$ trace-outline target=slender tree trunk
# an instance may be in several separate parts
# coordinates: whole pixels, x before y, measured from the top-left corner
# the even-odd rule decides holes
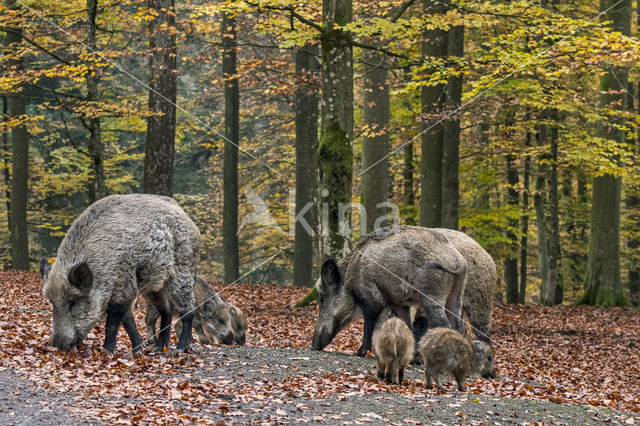
[[[29,141],[26,127],[21,125],[11,128],[12,158],[11,189],[10,220],[10,235],[12,266],[15,269],[29,270],[28,232],[27,221],[28,177],[28,162]],[[17,118],[26,114],[26,101],[21,95],[8,96],[9,106],[9,114],[11,118]],[[20,28],[15,28],[10,32],[6,32],[6,45],[18,44],[22,41]],[[11,65],[17,69],[22,69],[22,58],[14,60]],[[8,0],[6,4],[8,9],[15,9],[15,0]]]
[[[92,176],[89,187],[89,198],[91,203],[107,195],[103,162],[104,154],[104,146],[101,137],[101,123],[99,117],[91,117],[87,119],[87,126],[90,132],[89,143],[89,154],[91,158]],[[87,27],[88,31],[87,42],[88,47],[93,51],[97,51],[96,38],[96,18],[98,6],[98,0],[87,0]],[[87,73],[87,102],[92,103],[99,101],[98,86],[100,78],[98,74],[98,69],[92,66],[91,72]]]
[[[595,177],[593,184],[593,199],[591,213],[591,231],[589,255],[585,291],[578,303],[609,306],[628,305],[629,302],[624,293],[620,275],[620,221],[621,177],[608,174]],[[626,109],[626,97],[623,91],[627,86],[628,69],[605,69],[600,78],[600,103],[607,108]],[[608,10],[603,19],[611,22],[611,29],[631,36],[631,0],[601,0],[600,10]],[[623,131],[609,123],[600,123],[599,134],[602,138],[610,139],[614,143],[622,143],[625,137]]]
[[[414,156],[413,144],[407,144],[403,149],[403,158],[404,162],[403,169],[403,177],[404,197],[405,201],[409,206],[414,205],[415,201],[414,180],[414,173],[415,169]]]
[[[321,201],[321,250],[324,257],[343,258],[350,250],[351,228],[351,214],[349,206],[351,198],[353,160],[352,144],[353,132],[353,57],[350,34],[340,28],[352,21],[352,0],[323,0],[323,32],[321,36],[322,64],[322,105],[321,136],[318,153],[321,179],[320,197]],[[364,168],[363,173],[369,172]]]
[[[364,54],[364,69],[363,73],[364,87],[364,122],[372,136],[366,135],[363,140],[363,170],[367,170],[362,176],[362,200],[366,213],[365,221],[367,233],[373,231],[375,222],[378,216],[378,205],[387,201],[387,191],[389,176],[388,168],[389,140],[388,128],[390,115],[389,88],[387,77],[387,61],[384,55],[374,52]]]
[[[511,248],[504,262],[507,303],[518,303],[518,266],[516,254],[517,253],[518,239],[515,229],[517,229],[518,223],[517,219],[510,219],[508,225],[506,236],[511,243]],[[507,169],[507,181],[508,185],[507,204],[511,210],[516,210],[519,204],[519,194],[517,189],[519,182],[518,170],[516,162],[516,156],[512,154],[506,155]]]
[[[627,286],[629,290],[632,303],[637,306],[640,306],[640,265],[637,261],[633,260],[629,269],[629,280]],[[627,208],[633,210],[633,217],[638,217],[640,206],[640,186],[635,182],[629,184],[631,193],[626,200]],[[628,247],[635,255],[640,247],[640,239],[638,235],[637,227],[633,226],[632,234],[628,242]],[[640,135],[638,135],[635,141],[632,141],[635,151],[636,157],[640,152]],[[640,81],[637,86],[637,91],[639,98],[637,105],[637,110],[640,114]],[[638,8],[640,8],[640,2],[638,2]],[[632,106],[628,109],[633,110]],[[637,18],[640,20],[640,16]]]
[[[459,213],[459,155],[460,133],[460,115],[454,112],[460,107],[462,94],[462,74],[449,77],[447,87],[447,95],[446,106],[447,114],[453,114],[444,121],[442,169],[442,213],[441,218],[443,228],[458,229]],[[464,43],[464,26],[457,26],[449,29],[448,46],[448,53],[450,57],[462,58]]]
[[[529,220],[529,185],[531,166],[531,159],[527,151],[524,160],[523,180],[522,203],[521,226],[520,255],[520,287],[518,297],[518,303],[523,304],[525,303],[526,296],[527,274],[527,260],[528,242]],[[531,145],[531,132],[526,133],[525,147],[528,149]],[[530,117],[527,113],[527,119]]]
[[[559,271],[560,244],[559,237],[559,206],[558,183],[558,129],[556,125],[551,128],[550,143],[550,164],[547,169],[548,175],[547,179],[549,186],[549,217],[550,221],[549,226],[549,286],[554,289],[553,298],[546,300],[550,304],[558,304],[562,302],[563,292]],[[558,117],[557,110],[551,111],[551,118],[557,121]]]
[[[175,13],[174,0],[148,0],[148,6],[158,15],[150,21],[150,77],[149,108],[155,115],[148,118],[144,167],[143,189],[145,193],[173,196],[173,168],[175,144],[176,97],[177,91],[177,55],[175,33]]]
[[[224,280],[227,283],[235,282],[239,277],[239,248],[237,232],[238,228],[238,155],[239,133],[239,82],[237,78],[236,37],[236,23],[234,14],[224,12],[223,16],[222,29],[223,58],[222,63],[223,77],[225,81],[224,88],[225,110],[225,139],[223,161],[223,250]]]
[[[8,231],[11,231],[10,213],[11,209],[10,174],[10,167],[9,158],[10,154],[9,143],[9,132],[4,128],[2,132],[3,154],[4,178],[5,188],[6,210]],[[3,121],[8,116],[9,112],[8,107],[8,100],[6,96],[2,96],[2,107]]]
[[[314,255],[313,244],[313,235],[317,222],[318,160],[317,162],[319,100],[317,78],[319,64],[314,47],[309,45],[298,49],[295,56],[296,72],[299,81],[294,100],[296,136],[296,216],[301,215],[300,219],[295,222],[294,259],[294,286],[313,286],[314,271],[313,264]]]
[[[545,185],[545,179],[547,174],[545,164],[548,161],[546,153],[539,160],[536,180],[535,184],[534,205],[536,216],[538,240],[538,253],[539,267],[541,276],[540,299],[540,303],[544,305],[552,304],[555,297],[555,288],[550,286],[549,268],[549,252],[548,227],[546,215],[547,209],[547,189]],[[543,125],[539,128],[537,137],[539,146],[545,146],[548,139],[546,127]]]
[[[420,225],[427,227],[442,227],[443,169],[443,141],[444,127],[441,123],[435,124],[441,119],[446,100],[445,85],[440,84],[432,86],[423,86],[421,90],[421,102],[422,130],[421,143],[422,147],[421,162],[422,171],[420,209]],[[446,31],[438,29],[427,30],[423,33],[422,50],[422,56],[426,58],[443,58],[447,56],[448,35]],[[424,1],[424,14],[427,16],[445,13],[446,9],[443,3],[431,1]]]

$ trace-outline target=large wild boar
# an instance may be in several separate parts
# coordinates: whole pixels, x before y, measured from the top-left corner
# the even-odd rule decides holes
[[[201,277],[196,276],[193,290],[195,302],[195,315],[193,321],[193,327],[198,334],[200,343],[204,345],[211,344],[210,339],[215,341],[219,339],[226,344],[232,344],[234,341],[231,306],[213,289]],[[153,342],[155,335],[155,325],[160,315],[160,313],[155,306],[147,301],[147,312],[145,318],[148,340]],[[182,321],[178,320],[175,325],[176,334],[180,336],[182,327]],[[170,303],[170,299],[166,302]]]
[[[466,283],[462,301],[462,309],[465,325],[469,325],[469,331],[479,339],[490,344],[490,331],[493,291],[497,281],[496,267],[491,255],[484,250],[475,240],[462,232],[448,229],[434,229],[446,237],[465,259],[467,263]],[[414,337],[418,342],[428,328],[435,327],[428,323],[428,319],[419,307],[413,322]]]
[[[404,321],[396,317],[386,320],[374,335],[373,342],[374,350],[378,358],[378,377],[385,380],[387,384],[401,384],[404,376],[404,371],[413,357],[414,351],[414,339],[411,331]]]
[[[371,347],[372,334],[379,315],[388,307],[410,326],[409,310],[411,306],[420,304],[429,318],[429,323],[461,329],[460,315],[465,281],[466,261],[441,232],[419,227],[402,226],[382,228],[369,234],[355,246],[351,253],[337,263],[330,258],[322,265],[321,275],[316,284],[318,295],[319,311],[312,342],[312,348],[321,350],[330,343],[335,336],[355,318],[364,315],[364,331],[362,344],[356,354],[364,356]]]
[[[136,352],[142,349],[142,339],[136,328],[131,311],[131,307],[139,292],[149,296],[153,300],[155,294],[168,295],[182,317],[184,325],[177,348],[185,351],[190,342],[194,309],[193,286],[200,242],[200,234],[194,223],[173,199],[167,197],[144,194],[107,196],[88,207],[74,222],[60,245],[56,259],[46,279],[43,292],[53,305],[53,325],[52,346],[67,351],[82,342],[90,330],[106,315],[104,349],[115,352],[117,330],[122,323]],[[163,325],[170,325],[172,315],[171,306],[159,305]],[[155,348],[161,350],[169,343],[169,329],[159,335]]]
[[[493,349],[482,341],[478,340],[473,341],[468,337],[448,328],[434,328],[427,331],[419,343],[419,350],[424,360],[424,369],[427,388],[432,388],[432,377],[439,389],[443,389],[439,379],[441,373],[446,372],[454,377],[460,391],[465,391],[464,380],[469,373],[477,373],[484,378],[495,378],[496,374],[493,365]]]

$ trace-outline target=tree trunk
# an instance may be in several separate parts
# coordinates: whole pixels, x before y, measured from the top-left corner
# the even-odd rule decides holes
[[[89,153],[91,160],[92,174],[92,178],[89,185],[89,199],[91,203],[107,195],[103,162],[104,154],[104,146],[101,137],[101,125],[100,118],[96,117],[87,118],[87,126],[90,132],[89,143]],[[91,51],[97,51],[96,38],[96,18],[98,6],[98,0],[87,0],[87,44]],[[99,100],[98,85],[100,78],[98,74],[98,70],[92,66],[86,78],[87,82],[87,102],[94,103]]]
[[[143,189],[145,193],[173,196],[173,171],[175,134],[177,79],[177,56],[175,32],[175,13],[174,0],[148,0],[148,6],[158,15],[150,21],[150,77],[149,108],[154,115],[148,118],[144,167]]]
[[[323,0],[323,32],[321,36],[322,66],[322,105],[321,136],[318,153],[321,181],[320,197],[321,203],[321,250],[323,257],[343,258],[349,251],[351,235],[351,214],[350,210],[353,161],[352,143],[353,133],[353,58],[350,33],[342,30],[342,26],[352,21],[352,0]],[[362,173],[369,173],[365,168]]]
[[[302,216],[295,223],[294,260],[294,286],[313,286],[314,271],[313,264],[314,255],[313,246],[313,234],[317,224],[318,164],[317,158],[318,138],[318,112],[319,100],[317,82],[317,75],[319,66],[314,47],[309,45],[298,49],[295,56],[296,72],[299,81],[294,100],[296,136],[296,186],[295,213]]]
[[[29,141],[26,127],[21,125],[11,128],[12,158],[11,189],[10,220],[10,236],[12,265],[13,269],[29,270],[28,232],[27,221],[28,179],[28,145]],[[16,119],[26,114],[26,100],[19,94],[15,96],[8,96],[9,106],[9,114],[12,119]],[[22,41],[20,28],[15,28],[10,32],[6,32],[6,45],[18,44]],[[10,65],[18,69],[22,69],[22,58],[13,61]],[[8,9],[15,9],[15,0],[8,0],[6,4]]]
[[[504,262],[505,272],[506,294],[507,303],[518,303],[518,266],[516,254],[517,250],[515,249],[518,245],[518,240],[517,235],[514,231],[518,225],[517,219],[509,219],[508,224],[508,228],[506,234],[507,239],[511,242],[511,248]],[[509,208],[515,210],[519,204],[519,196],[517,187],[519,180],[517,164],[515,164],[516,158],[513,154],[506,155],[507,169],[507,181],[508,185],[507,204]]]
[[[453,113],[461,106],[462,88],[462,74],[449,77],[447,87],[446,114],[453,114],[444,121],[443,142],[442,173],[442,210],[441,219],[443,228],[458,229],[459,211],[459,155],[460,133],[460,113]],[[449,29],[448,46],[448,53],[450,57],[462,58],[464,45],[464,26],[457,26]],[[516,284],[516,297],[517,295],[517,282]],[[515,271],[517,276],[517,268]]]
[[[11,209],[10,174],[10,167],[9,158],[10,154],[9,143],[9,131],[4,128],[2,132],[3,154],[3,158],[4,174],[3,172],[5,187],[6,210],[7,218],[7,227],[10,234],[11,231],[10,213]],[[3,121],[9,115],[8,105],[8,100],[6,96],[2,96],[2,109]]]
[[[529,186],[531,163],[531,159],[527,151],[524,159],[523,182],[522,203],[521,226],[520,255],[520,285],[518,297],[518,303],[523,304],[525,303],[526,296],[527,274],[527,259],[528,241],[529,219]],[[525,147],[528,149],[531,145],[531,132],[526,133]],[[527,113],[527,120],[529,117]]]
[[[546,169],[543,163],[547,161],[546,155],[542,155],[538,164],[537,176],[535,184],[534,205],[536,216],[538,240],[538,253],[539,267],[541,276],[540,299],[540,303],[544,305],[552,304],[555,297],[555,288],[550,286],[549,267],[549,255],[548,228],[546,215],[547,207],[547,190],[545,186]],[[544,125],[539,127],[538,136],[538,146],[545,146],[547,139],[547,129]]]
[[[578,302],[583,304],[614,306],[629,304],[622,287],[620,273],[620,221],[621,177],[608,174],[595,177],[593,184],[593,199],[591,213],[591,233],[585,292]],[[600,77],[600,103],[606,108],[626,109],[626,97],[623,90],[627,87],[628,69],[606,69]],[[601,0],[601,10],[608,10],[603,19],[611,22],[612,30],[621,32],[625,35],[631,35],[631,0]],[[601,123],[598,130],[601,137],[621,144],[625,139],[624,131],[608,123]]]
[[[224,88],[225,112],[225,139],[223,161],[223,251],[224,277],[224,282],[228,283],[235,282],[239,277],[239,248],[237,232],[238,228],[238,155],[239,133],[239,82],[237,78],[236,35],[236,24],[234,14],[223,12],[222,31],[223,56],[222,65],[223,77],[225,81]]]
[[[631,265],[629,269],[629,274],[627,287],[630,294],[631,302],[636,306],[640,306],[640,265],[632,259]],[[630,189],[630,194],[626,200],[627,208],[632,209],[635,218],[640,207],[640,186],[635,182],[629,183]],[[640,248],[640,239],[635,225],[628,242],[628,247],[634,254],[638,252],[638,248]],[[636,140],[631,142],[634,145],[636,157],[640,152],[640,147],[638,142],[640,141],[640,135],[638,135]],[[639,97],[640,95],[640,81],[637,86],[637,91]],[[640,97],[636,107],[640,113]],[[631,111],[633,106],[628,106]],[[640,1],[638,7],[640,9]],[[638,19],[640,20],[640,15]]]
[[[389,88],[387,77],[387,62],[385,56],[376,52],[369,52],[364,55],[364,68],[363,72],[364,88],[364,105],[363,118],[369,132],[374,134],[370,136],[365,135],[363,142],[363,170],[367,170],[362,176],[362,191],[361,198],[367,215],[360,220],[366,220],[366,233],[373,231],[375,222],[378,216],[378,205],[387,201],[389,140],[388,128],[390,115]]]
[[[420,225],[427,227],[442,227],[442,197],[443,181],[442,168],[444,127],[441,123],[435,124],[441,119],[446,100],[445,85],[440,84],[432,86],[423,86],[421,90],[421,107],[422,123],[421,144],[422,151],[421,158],[422,177],[421,182],[420,217]],[[446,31],[438,29],[424,31],[422,43],[422,57],[443,58],[447,56],[448,35]],[[446,13],[446,6],[441,2],[424,1],[424,14],[427,16]]]
[[[404,147],[403,152],[404,168],[403,175],[404,198],[407,205],[410,206],[414,205],[415,201],[414,180],[414,172],[415,168],[413,144],[409,143]],[[410,220],[413,221],[413,219],[407,218],[407,224]]]
[[[563,294],[559,271],[560,244],[559,237],[559,206],[558,183],[558,129],[555,124],[551,129],[550,142],[550,164],[547,169],[548,175],[547,179],[549,187],[549,253],[549,287],[553,289],[554,293],[552,298],[545,300],[550,305],[562,303]],[[557,109],[551,112],[551,118],[556,122],[558,118]]]

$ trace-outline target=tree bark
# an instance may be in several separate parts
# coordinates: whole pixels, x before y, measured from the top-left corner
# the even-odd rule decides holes
[[[458,229],[459,213],[459,155],[460,133],[460,114],[455,111],[461,106],[462,88],[462,74],[449,77],[447,87],[446,112],[451,115],[445,120],[443,134],[442,179],[442,210],[441,219],[443,228]],[[464,51],[464,26],[457,26],[449,29],[448,42],[448,51],[449,57],[462,58]]]
[[[595,177],[593,184],[593,199],[591,213],[591,233],[585,292],[577,303],[610,306],[628,305],[629,302],[623,291],[620,274],[620,221],[621,177],[608,174]],[[628,69],[605,69],[600,78],[600,102],[603,107],[609,108],[626,109],[626,97],[623,90],[627,87]],[[601,0],[601,10],[609,10],[602,18],[610,23],[611,29],[631,36],[631,0]],[[599,135],[616,143],[622,143],[625,137],[624,132],[608,123],[601,123],[599,127]]]
[[[421,105],[422,125],[421,146],[422,150],[421,159],[422,176],[421,181],[420,216],[420,225],[427,227],[442,227],[442,203],[443,177],[442,173],[443,143],[444,126],[440,123],[435,124],[441,119],[446,100],[445,85],[439,84],[432,86],[423,86],[421,90]],[[447,56],[448,35],[446,31],[438,29],[424,31],[421,49],[423,57],[442,58]],[[428,16],[446,13],[446,6],[442,3],[434,1],[424,1],[424,14]]]
[[[516,256],[518,243],[517,235],[514,231],[518,225],[517,219],[509,219],[506,237],[511,243],[511,249],[504,262],[506,290],[506,297],[507,303],[518,303],[518,265]],[[518,169],[515,163],[516,159],[515,155],[511,154],[507,154],[506,158],[507,168],[507,181],[508,185],[507,196],[507,204],[509,208],[514,210],[518,208],[519,202],[519,195],[517,187],[519,183]]]
[[[353,133],[353,58],[350,34],[340,28],[352,21],[352,0],[323,0],[323,32],[321,36],[322,66],[322,103],[321,136],[318,153],[321,179],[320,199],[321,203],[321,251],[323,257],[343,258],[350,250],[351,228],[351,214],[350,210],[353,161],[352,143]]]
[[[92,178],[89,185],[89,199],[91,203],[107,195],[104,170],[104,146],[101,137],[101,122],[99,117],[90,117],[87,121],[87,126],[90,132],[89,143],[89,153],[91,160],[92,174]],[[91,51],[95,52],[97,50],[96,37],[96,18],[98,6],[98,0],[87,0],[87,44]],[[91,67],[91,71],[87,73],[87,100],[89,104],[99,101],[98,85],[100,78],[97,68]]]
[[[548,227],[546,215],[547,209],[547,188],[545,187],[546,169],[544,164],[547,160],[547,155],[543,154],[539,160],[536,180],[535,184],[534,205],[536,215],[538,242],[538,258],[541,277],[540,298],[540,303],[544,305],[552,304],[555,297],[555,287],[551,287],[549,272],[549,252]],[[537,137],[539,146],[544,146],[548,140],[547,133],[547,129],[544,125],[539,128]]]
[[[11,188],[10,223],[10,236],[12,265],[13,269],[29,270],[28,232],[27,223],[28,177],[28,157],[29,143],[27,130],[25,126],[21,125],[11,128],[12,160]],[[26,100],[18,94],[8,96],[9,106],[9,114],[12,119],[20,117],[26,114]],[[6,46],[22,43],[21,28],[14,28],[6,34]],[[13,60],[11,66],[18,70],[23,67],[22,58]],[[7,0],[6,4],[8,9],[16,8],[14,0]]]
[[[549,186],[549,273],[549,284],[550,290],[553,289],[553,297],[544,301],[550,305],[562,303],[563,291],[559,271],[560,244],[559,237],[559,206],[558,183],[558,128],[555,124],[551,129],[550,142],[550,163],[547,169],[548,175],[547,179]],[[557,109],[551,112],[551,117],[555,122],[558,118]],[[546,295],[551,297],[551,294]]]
[[[387,201],[387,192],[389,175],[388,168],[389,142],[388,128],[390,115],[389,88],[387,77],[387,62],[385,56],[377,52],[369,52],[364,55],[364,69],[363,73],[364,87],[364,122],[372,136],[365,136],[363,140],[363,170],[367,170],[362,176],[362,203],[366,212],[366,217],[360,219],[366,221],[366,229],[367,233],[374,231],[374,224],[378,216],[378,205]]]
[[[317,161],[319,100],[317,80],[317,74],[319,70],[319,63],[313,46],[309,45],[298,49],[295,56],[296,72],[299,81],[294,100],[296,137],[296,189],[295,210],[296,216],[302,215],[301,220],[295,221],[294,262],[294,286],[313,286],[314,271],[313,264],[314,255],[313,244],[313,234],[317,224],[318,159]]]
[[[531,159],[527,152],[524,159],[523,181],[522,202],[521,227],[520,252],[520,286],[518,296],[518,303],[524,304],[526,299],[527,271],[528,232],[529,230],[529,185],[531,166]],[[525,139],[525,147],[528,149],[531,145],[532,132],[527,132]],[[527,113],[527,120],[529,117]]]
[[[225,81],[224,88],[225,112],[225,139],[223,161],[223,249],[224,281],[228,283],[235,282],[239,277],[239,248],[237,232],[238,228],[238,155],[239,133],[239,82],[237,77],[236,36],[236,24],[234,14],[223,12],[222,29],[223,58],[222,63],[223,77]]]
[[[629,274],[627,286],[630,296],[631,302],[636,306],[640,306],[640,266],[638,262],[632,259],[631,265],[629,269]],[[630,194],[626,201],[627,208],[632,210],[636,218],[640,207],[640,186],[635,182],[629,183],[630,189]],[[628,241],[628,247],[634,254],[638,252],[638,248],[640,248],[640,240],[635,225],[634,230]],[[640,138],[639,134],[635,141],[631,141],[633,143],[636,157],[640,152],[640,148],[639,144]],[[637,86],[637,92],[640,97],[640,81]],[[637,111],[640,112],[640,101],[637,104]],[[628,105],[629,110],[633,110],[633,105]],[[633,99],[633,95],[628,101]],[[631,93],[634,93],[632,88]]]
[[[3,158],[4,174],[3,172],[5,187],[6,210],[7,218],[7,228],[10,234],[11,230],[10,212],[11,210],[11,199],[10,184],[11,186],[9,155],[10,157],[9,140],[9,132],[4,128],[2,132],[3,154]],[[9,113],[8,106],[8,100],[6,96],[2,96],[2,111],[3,119],[7,117]]]
[[[176,39],[174,34],[176,18],[174,0],[148,0],[148,6],[158,15],[150,21],[150,77],[149,108],[154,115],[148,118],[144,167],[143,189],[145,193],[159,194],[169,196],[173,196],[173,168],[175,144],[176,97],[177,91],[177,58]]]

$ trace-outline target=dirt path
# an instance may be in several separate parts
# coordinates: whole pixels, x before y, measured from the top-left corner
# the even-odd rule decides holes
[[[412,424],[457,423],[472,424],[485,423],[518,424],[533,422],[564,424],[584,424],[604,422],[622,423],[633,415],[594,407],[527,400],[492,397],[480,394],[458,393],[450,383],[447,394],[424,390],[422,371],[413,365],[407,373],[409,394],[400,394],[393,391],[395,387],[380,386],[374,374],[375,362],[372,358],[361,358],[351,355],[305,350],[256,347],[215,347],[198,350],[198,364],[191,365],[186,359],[185,368],[165,377],[166,381],[180,383],[168,396],[169,406],[184,413],[185,418],[236,424],[274,422],[293,423]],[[106,394],[98,400],[94,396],[84,397],[75,389],[63,394],[38,389],[10,371],[1,371],[0,379],[0,424],[98,423],[116,420],[130,421],[135,419],[117,414],[124,407],[146,406],[150,402],[143,398],[114,398]],[[189,389],[203,383],[212,383],[208,398],[197,404],[182,402],[189,397]]]

